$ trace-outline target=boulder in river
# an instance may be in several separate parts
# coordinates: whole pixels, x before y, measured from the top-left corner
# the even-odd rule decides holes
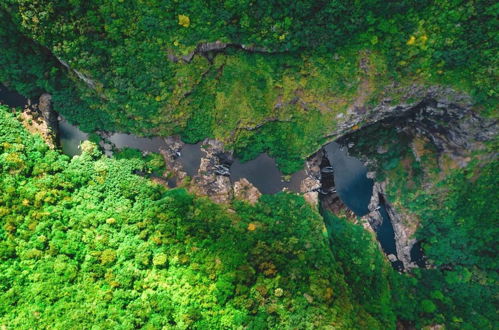
[[[165,147],[161,148],[160,153],[164,159],[167,171],[166,175],[170,174],[174,176],[180,182],[186,178],[187,174],[184,170],[181,162],[179,156],[184,145],[180,138],[176,136],[165,138]]]
[[[234,183],[234,198],[239,199],[249,202],[251,204],[256,204],[261,195],[262,195],[258,189],[249,182],[246,178],[242,178]]]
[[[53,110],[52,105],[52,97],[49,93],[45,93],[40,96],[38,104],[38,108],[42,116],[48,127],[52,130],[55,135],[57,135],[58,129],[58,113]]]
[[[199,194],[208,196],[214,201],[218,203],[229,203],[233,196],[232,184],[227,173],[229,169],[227,165],[227,159],[231,157],[230,153],[225,152],[223,143],[219,141],[211,139],[207,139],[203,142],[202,149],[204,154],[201,160],[199,169],[197,175],[194,176],[193,181],[194,185],[192,189]]]

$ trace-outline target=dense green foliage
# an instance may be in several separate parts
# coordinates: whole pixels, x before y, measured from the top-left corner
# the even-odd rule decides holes
[[[70,159],[24,131],[6,108],[0,110],[0,323],[16,328],[159,327],[196,328],[394,328],[397,320],[421,326],[439,324],[458,329],[494,329],[497,321],[498,162],[479,154],[465,169],[451,169],[452,160],[436,154],[428,140],[415,140],[390,128],[371,126],[354,142],[359,154],[373,156],[379,180],[386,180],[388,199],[397,209],[421,220],[417,235],[431,266],[404,276],[391,271],[370,234],[344,219],[325,213],[326,232],[321,217],[298,196],[287,194],[265,196],[254,206],[239,202],[221,206],[178,189],[169,190],[133,173],[160,173],[164,165],[159,155],[142,156],[138,150],[124,149],[112,159],[103,156],[93,144],[85,143],[83,155]],[[86,131],[104,130],[163,136],[178,134],[190,144],[211,136],[224,142],[246,161],[267,150],[285,173],[294,172],[351,111],[361,111],[383,98],[398,98],[395,86],[444,84],[470,94],[480,115],[497,118],[498,4],[492,0],[370,1],[283,1],[239,0],[235,1],[91,0],[6,0],[0,2],[0,82],[29,97],[51,92],[56,110]],[[194,55],[189,62],[181,60],[201,43],[218,41],[234,44],[222,51]],[[417,143],[422,151],[416,158],[408,143]],[[241,45],[258,47],[254,53]]]
[[[0,322],[14,328],[83,328],[94,327],[131,329],[144,326],[150,328],[167,327],[208,329],[248,327],[254,329],[281,328],[337,327],[394,328],[394,316],[391,311],[386,281],[372,287],[350,289],[365,272],[361,270],[369,261],[353,267],[347,266],[348,232],[336,241],[333,255],[328,247],[321,216],[299,196],[287,194],[263,196],[255,206],[236,201],[228,208],[188,194],[184,189],[168,190],[131,172],[144,169],[145,162],[126,151],[121,160],[104,157],[91,142],[83,143],[83,154],[70,159],[56,150],[50,150],[40,137],[29,135],[4,106],[0,109]],[[374,256],[373,281],[382,265],[380,254]],[[376,249],[371,245],[369,252],[371,258]],[[364,293],[371,298],[368,302],[361,297]]]
[[[144,155],[141,151],[136,149],[130,148],[124,148],[113,153],[113,157],[116,159],[133,159],[142,160],[144,163],[144,172],[148,174],[161,175],[165,172],[165,167],[164,158],[160,154],[156,153],[148,153]]]
[[[26,84],[34,81],[37,87],[54,93],[57,109],[86,130],[105,129],[164,136],[179,133],[190,143],[210,136],[231,143],[247,157],[264,148],[279,158],[279,163],[285,171],[297,169],[299,159],[309,154],[336,125],[337,117],[353,105],[361,106],[378,96],[393,81],[405,83],[445,83],[471,93],[490,116],[497,100],[497,4],[489,0],[394,1],[251,1],[163,1],[153,0],[115,1],[92,1],[6,0],[0,4],[0,16],[5,23],[0,28],[0,40],[6,64],[0,80],[27,94],[37,94]],[[179,57],[193,51],[199,43],[218,41],[263,47],[270,53],[253,53],[235,48],[207,56],[195,55],[190,63],[172,62],[169,57]],[[70,67],[93,81],[92,89],[73,71],[66,72],[74,83],[60,89],[60,79],[66,81],[65,69],[48,51],[68,63]],[[282,150],[273,142],[277,136],[288,137],[302,136],[302,142]],[[265,123],[276,121],[285,123],[268,127]],[[247,142],[258,139],[256,147]],[[263,124],[262,130],[252,129]]]
[[[493,328],[497,321],[496,313],[499,303],[497,299],[499,291],[497,270],[499,266],[497,258],[499,251],[497,244],[499,237],[497,222],[499,218],[498,194],[497,189],[499,184],[497,176],[499,168],[499,162],[495,161],[486,165],[473,165],[453,173],[437,185],[436,190],[430,192],[422,190],[412,191],[406,195],[402,194],[396,198],[421,218],[422,226],[416,235],[422,240],[425,253],[436,268],[415,272],[417,281],[408,292],[414,292],[404,299],[414,299],[420,302],[420,306],[415,306],[413,313],[419,311],[419,317],[439,323],[448,323],[452,328],[481,329]]]
[[[349,275],[345,278],[351,290],[354,301],[360,304],[365,304],[368,312],[375,315],[384,320],[389,324],[393,324],[395,320],[395,315],[392,310],[392,293],[390,289],[389,282],[393,271],[381,253],[377,245],[373,243],[373,237],[359,225],[353,224],[343,218],[339,218],[336,216],[324,211],[324,220],[328,230],[331,249],[336,260],[345,271]],[[349,249],[344,248],[349,245]],[[393,294],[397,295],[396,290]]]
[[[499,169],[499,161],[489,159],[484,154],[492,153],[498,146],[490,141],[467,167],[460,169],[445,168],[446,162],[453,162],[444,155],[439,155],[428,140],[414,140],[390,127],[372,127],[352,137],[355,144],[354,153],[370,155],[377,165],[378,179],[388,180],[388,199],[399,209],[420,219],[420,227],[416,234],[431,265],[430,269],[414,270],[414,278],[394,277],[393,286],[405,293],[394,297],[394,308],[401,319],[413,321],[418,325],[445,324],[451,328],[468,329],[492,329],[497,322],[496,312],[498,305],[498,249],[499,231],[497,225],[499,210],[497,202],[499,198],[497,173]],[[410,143],[419,145],[419,157],[416,159]],[[387,152],[380,154],[375,151],[381,147]]]

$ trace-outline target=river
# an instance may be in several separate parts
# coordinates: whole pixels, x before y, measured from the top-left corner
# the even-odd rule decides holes
[[[339,144],[333,142],[324,146],[325,155],[332,167],[335,187],[340,198],[358,217],[369,213],[368,206],[371,198],[374,180],[366,178],[367,169],[360,160],[348,155],[346,148],[342,148]],[[301,181],[306,177],[306,171],[302,170],[292,174],[289,182],[285,180],[274,159],[265,153],[263,153],[254,159],[246,162],[235,159],[230,168],[230,176],[232,183],[244,177],[264,194],[272,194],[285,190],[293,192],[300,192]],[[123,133],[112,133],[105,137],[118,150],[126,147],[140,150],[144,152],[157,152],[166,145],[165,139],[158,137],[147,138]],[[89,134],[84,132],[61,116],[59,116],[59,132],[58,136],[62,151],[69,156],[79,155],[81,142],[88,139]],[[390,254],[396,254],[394,231],[389,217],[383,203],[379,211],[383,218],[383,223],[378,229],[376,234],[385,253]],[[203,153],[201,143],[195,144],[185,144],[180,155],[180,159],[187,174],[193,176],[197,173]],[[0,85],[0,102],[13,107],[25,107],[29,102],[22,96]],[[176,180],[170,180],[169,185],[174,186]],[[111,156],[113,151],[107,150],[106,155]],[[419,257],[417,249],[413,253]]]

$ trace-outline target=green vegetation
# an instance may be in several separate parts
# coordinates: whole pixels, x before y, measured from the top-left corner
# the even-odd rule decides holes
[[[145,155],[139,150],[131,148],[124,148],[116,152],[114,152],[113,157],[116,159],[133,159],[142,160],[144,163],[144,169],[145,173],[157,175],[162,175],[166,170],[165,166],[164,159],[160,154],[156,153],[148,153]]]
[[[5,23],[0,29],[0,44],[5,52],[0,80],[27,95],[33,96],[41,89],[53,93],[57,110],[87,131],[96,129],[117,130],[149,135],[182,134],[185,141],[196,142],[206,137],[214,137],[232,145],[247,157],[264,148],[277,158],[285,173],[298,168],[298,161],[320,145],[321,139],[335,128],[339,116],[352,106],[361,106],[378,99],[392,82],[407,84],[417,82],[423,84],[444,83],[472,94],[486,115],[493,116],[497,102],[497,4],[489,0],[400,1],[387,3],[383,1],[306,1],[283,3],[279,1],[231,1],[222,3],[210,1],[88,1],[6,0],[0,6],[0,16]],[[218,41],[263,47],[270,53],[254,53],[230,47],[219,54],[195,55],[190,63],[168,60],[190,53],[201,43]],[[273,142],[277,136],[289,137],[302,136],[301,142],[287,146],[284,151]],[[49,51],[77,71],[67,71]],[[82,81],[81,75],[93,80],[92,88]]]
[[[349,290],[349,268],[343,265],[349,242],[339,240],[334,255],[328,248],[327,238],[323,234],[323,219],[301,197],[288,194],[263,196],[256,206],[235,202],[228,208],[191,195],[182,189],[168,190],[131,172],[144,169],[145,161],[135,157],[112,159],[103,156],[91,142],[82,144],[83,154],[70,159],[56,150],[50,150],[40,137],[29,135],[4,106],[0,108],[0,323],[16,328],[58,328],[119,327],[124,329],[164,327],[210,329],[248,327],[253,329],[327,327],[353,328],[361,324],[369,328],[394,328],[394,315],[390,312],[389,293],[384,285],[383,299],[374,306]],[[377,288],[363,288],[372,298],[378,295]],[[335,261],[335,255],[341,256],[342,262]]]
[[[345,278],[351,291],[354,301],[360,304],[365,304],[368,312],[377,316],[388,324],[395,324],[395,314],[392,309],[392,295],[398,296],[397,287],[390,288],[390,278],[394,272],[381,253],[373,237],[360,226],[352,223],[345,219],[335,216],[324,210],[324,220],[327,227],[330,244],[335,259],[344,270],[349,275]],[[370,328],[366,325],[359,325],[359,328]]]
[[[463,169],[454,171],[429,191],[418,188],[401,193],[400,188],[392,187],[390,199],[401,204],[421,219],[421,227],[417,234],[418,239],[422,240],[425,253],[435,268],[415,272],[415,280],[407,291],[413,293],[404,298],[419,301],[419,305],[407,304],[404,309],[413,309],[411,320],[422,318],[427,322],[431,320],[436,323],[447,323],[451,328],[470,329],[476,328],[485,329],[493,328],[497,319],[496,313],[498,304],[497,297],[499,290],[497,284],[499,280],[497,273],[498,265],[497,256],[499,251],[497,245],[499,234],[497,223],[499,216],[499,207],[496,202],[499,197],[497,172],[499,168],[499,160],[484,164],[472,164]]]
[[[446,324],[449,328],[462,329],[492,329],[497,322],[498,288],[497,262],[499,233],[496,222],[499,217],[499,206],[496,202],[499,198],[497,173],[499,169],[499,161],[488,157],[498,146],[490,141],[483,150],[475,152],[474,159],[464,168],[455,168],[447,155],[438,153],[429,141],[422,139],[411,139],[403,133],[397,133],[395,129],[371,127],[353,137],[355,144],[354,153],[370,155],[375,162],[379,180],[387,180],[387,199],[399,210],[418,218],[420,223],[416,236],[422,243],[425,256],[430,260],[430,269],[417,269],[412,272],[412,277],[394,276],[391,285],[405,294],[393,295],[395,312],[401,319],[414,322],[417,327],[432,324]],[[375,151],[380,147],[387,151],[381,154]],[[418,152],[418,159],[415,158],[414,152]]]
[[[285,193],[262,197],[255,206],[235,201],[228,205],[218,205],[180,189],[168,189],[134,173],[158,174],[164,171],[163,159],[157,154],[142,155],[138,150],[124,149],[111,158],[104,157],[93,143],[84,143],[82,155],[70,159],[24,130],[7,107],[0,107],[0,325],[15,328],[185,328],[204,329],[243,328],[253,329],[332,328],[394,329],[399,322],[419,327],[442,324],[451,329],[493,329],[497,323],[497,278],[498,161],[489,158],[497,149],[497,140],[471,156],[468,166],[460,169],[448,155],[439,155],[425,138],[413,139],[390,128],[371,126],[355,138],[356,153],[372,157],[379,179],[387,182],[387,198],[396,209],[421,221],[417,234],[432,267],[403,275],[392,271],[371,235],[345,219],[329,214],[319,215],[301,197]],[[442,84],[471,95],[478,115],[497,119],[498,19],[499,5],[491,0],[388,1],[308,0],[303,1],[249,0],[228,1],[98,0],[5,0],[0,3],[0,82],[30,98],[49,91],[56,110],[85,131],[120,131],[149,136],[180,135],[185,142],[194,143],[210,136],[222,141],[245,161],[267,151],[286,174],[296,171],[352,111],[361,113],[384,98],[398,99],[405,86]],[[194,55],[189,61],[183,60],[201,44],[216,41],[232,44],[221,51]]]

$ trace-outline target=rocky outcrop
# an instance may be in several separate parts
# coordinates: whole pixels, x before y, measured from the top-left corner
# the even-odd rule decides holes
[[[231,152],[225,151],[223,143],[219,141],[211,139],[207,139],[203,141],[201,149],[203,156],[201,157],[199,169],[195,175],[189,180],[180,158],[184,144],[179,137],[170,137],[165,139],[166,146],[159,150],[165,160],[166,170],[164,177],[175,178],[178,184],[186,186],[191,192],[200,195],[207,196],[214,201],[218,203],[228,203],[234,198],[247,201],[252,204],[256,203],[261,195],[260,191],[244,178],[232,183],[230,179],[230,167],[233,162],[233,157]]]
[[[375,233],[381,226],[384,221],[390,221],[394,231],[395,245],[397,254],[388,256],[391,262],[401,261],[405,270],[417,267],[416,263],[412,260],[411,251],[417,242],[415,234],[420,222],[414,215],[403,213],[398,210],[396,211],[390,203],[386,201],[385,195],[386,187],[386,182],[375,182],[373,189],[373,193],[368,208],[370,212],[366,215],[362,217],[361,221],[366,229]],[[380,209],[382,204],[388,213],[389,219],[385,219],[381,216]]]
[[[58,119],[57,121],[58,114],[52,109],[51,96],[50,94],[45,93],[40,96],[38,103],[31,104],[31,100],[28,100],[28,105],[21,114],[21,119],[23,124],[30,133],[35,134],[39,134],[52,149],[57,145],[58,123]]]
[[[354,137],[361,133],[367,128],[385,129],[387,127],[393,127],[414,139],[410,145],[416,159],[420,158],[425,152],[423,146],[430,141],[437,149],[439,162],[448,158],[452,160],[453,166],[460,167],[466,166],[471,159],[471,152],[483,148],[483,142],[491,139],[497,135],[497,125],[495,121],[483,118],[474,112],[472,103],[470,98],[451,89],[438,86],[428,87],[413,86],[396,91],[396,94],[403,95],[403,99],[397,101],[387,98],[378,105],[364,111],[350,111],[335,131],[328,137],[334,139],[343,145],[353,146]],[[384,204],[394,230],[397,255],[390,258],[395,257],[402,262],[406,270],[417,267],[416,263],[411,258],[411,252],[415,247],[417,241],[414,235],[419,225],[419,220],[415,215],[409,214],[400,207],[396,207],[386,200],[386,182],[377,182],[374,186],[372,198],[369,207],[370,213],[364,216],[361,220],[365,228],[373,232],[382,224],[383,218],[378,210],[380,204]],[[341,210],[339,202],[335,201],[334,196],[329,196],[325,199],[327,207],[333,210]],[[361,154],[361,159],[374,167],[376,155]],[[383,154],[389,151],[383,146],[378,146],[376,150],[377,154]],[[375,172],[368,172],[369,178],[375,178]]]
[[[229,153],[225,152],[223,143],[219,141],[211,139],[206,139],[203,143],[202,151],[204,152],[197,175],[193,179],[194,186],[193,187],[194,191],[199,194],[208,196],[214,201],[218,203],[227,203],[232,199],[233,195],[232,185],[229,176],[230,175],[229,168],[233,156]]]
[[[415,235],[421,221],[414,215],[406,213],[401,213],[401,210],[396,210],[389,204],[385,204],[386,208],[394,230],[397,253],[397,257],[403,264],[405,269],[408,270],[418,267],[416,263],[412,259],[411,252],[417,242]]]
[[[97,85],[95,81],[79,71],[75,69],[70,67],[70,66],[67,62],[56,56],[55,57],[59,62],[63,66],[69,71],[72,72],[82,81],[90,88],[93,90],[97,90]]]
[[[234,198],[246,201],[253,205],[257,203],[261,195],[262,195],[258,189],[249,182],[246,178],[242,178],[234,183]]]
[[[273,53],[273,52],[263,47],[253,45],[249,45],[233,43],[227,43],[223,42],[216,40],[218,41],[211,42],[201,43],[197,45],[195,49],[186,55],[182,56],[176,56],[173,51],[169,50],[167,55],[169,60],[172,62],[177,62],[181,60],[187,63],[191,62],[195,55],[200,55],[207,56],[207,54],[215,52],[220,52],[228,48],[234,48],[243,50],[248,52],[255,53]]]
[[[20,116],[23,126],[32,134],[36,134],[40,135],[50,148],[53,149],[57,146],[57,141],[56,137],[54,133],[43,119],[35,112],[28,108],[23,111]]]
[[[319,193],[321,186],[320,163],[321,165],[323,155],[322,154],[322,150],[308,159],[305,166],[306,175],[304,179],[300,182],[300,191],[305,199],[311,206],[316,207],[319,202]]]
[[[309,159],[310,165],[309,169],[312,175],[319,183],[319,188],[315,191],[317,198],[320,202],[322,209],[326,210],[336,215],[346,216],[350,221],[357,222],[355,214],[350,210],[340,198],[339,194],[337,192],[333,173],[331,169],[331,164],[327,156],[327,152],[323,149],[322,149]]]
[[[438,86],[426,87],[414,85],[408,88],[391,90],[391,94],[405,95],[403,101],[395,101],[389,98],[382,100],[380,104],[362,113],[350,112],[345,119],[329,137],[336,138],[343,144],[348,144],[349,135],[376,124],[380,124],[392,126],[413,136],[420,135],[432,141],[439,151],[447,154],[462,165],[466,165],[467,151],[481,148],[482,142],[488,140],[497,134],[497,122],[479,117],[473,110],[473,106],[470,97],[448,88]]]
[[[53,110],[52,105],[52,97],[49,93],[44,93],[39,97],[38,108],[43,119],[48,127],[52,130],[53,134],[57,136],[58,132],[58,113]]]
[[[158,151],[163,157],[167,171],[164,176],[171,176],[175,177],[178,182],[182,182],[187,176],[187,173],[183,170],[183,166],[180,160],[181,151],[184,145],[184,144],[177,135],[172,137],[165,138],[166,146]]]

